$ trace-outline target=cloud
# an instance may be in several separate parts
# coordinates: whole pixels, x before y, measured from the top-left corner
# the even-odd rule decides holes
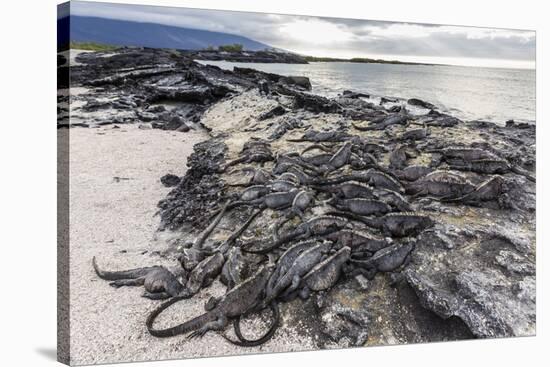
[[[495,60],[495,66],[499,66],[498,60],[534,63],[536,51],[536,34],[532,31],[422,24],[350,19],[328,18],[271,14],[221,11],[182,8],[83,2],[75,1],[71,3],[71,12],[76,15],[101,17],[162,24],[237,34],[277,47],[300,53],[321,56],[344,57],[367,57],[376,55],[398,59],[447,58],[476,60]]]
[[[350,42],[353,38],[353,34],[346,31],[337,25],[332,23],[326,22],[317,18],[312,18],[308,19],[302,19],[282,24],[279,29],[284,34],[285,38],[289,38],[299,42],[321,46],[328,46],[337,43],[343,43]]]

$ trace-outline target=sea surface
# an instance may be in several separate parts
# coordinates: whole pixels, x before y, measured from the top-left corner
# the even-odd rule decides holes
[[[313,86],[312,92],[330,97],[335,96],[345,90],[368,93],[375,102],[382,96],[397,97],[404,100],[411,98],[419,98],[435,105],[443,112],[449,113],[464,120],[483,120],[502,124],[511,119],[517,122],[526,122],[534,124],[536,119],[536,70],[463,67],[458,66],[378,64],[331,62],[318,62],[307,64],[281,64],[241,63],[221,61],[198,61],[205,64],[209,64],[232,70],[234,66],[252,68],[263,71],[284,75],[308,76]]]

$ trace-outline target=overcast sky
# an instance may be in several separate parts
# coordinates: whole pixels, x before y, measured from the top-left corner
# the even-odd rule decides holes
[[[371,57],[407,61],[477,66],[524,68],[535,68],[535,32],[531,31],[389,22],[253,13],[220,11],[167,7],[84,2],[71,2],[71,11],[73,15],[91,16],[162,24],[237,34],[283,49],[307,55],[349,58],[354,57]]]

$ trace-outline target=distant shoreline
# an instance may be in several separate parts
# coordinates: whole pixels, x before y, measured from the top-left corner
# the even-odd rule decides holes
[[[229,52],[216,50],[200,50],[196,51],[190,50],[180,50],[195,59],[201,60],[238,62],[259,63],[277,63],[300,64],[307,64],[315,62],[337,62],[358,63],[381,64],[412,65],[418,65],[433,66],[438,64],[407,62],[395,60],[389,60],[366,58],[352,58],[348,59],[325,57],[306,56],[288,52],[270,51],[245,51],[247,50]]]
[[[340,58],[324,57],[304,56],[304,59],[309,62],[337,62],[360,63],[365,63],[388,64],[415,65],[438,66],[449,66],[442,64],[423,63],[411,62],[407,62],[395,60],[374,59],[368,58],[356,58],[344,59]]]
[[[195,59],[201,60],[218,61],[223,60],[233,62],[272,63],[307,64],[311,62],[337,62],[360,63],[390,64],[405,65],[424,65],[431,66],[440,64],[409,62],[394,60],[375,59],[358,57],[347,59],[340,58],[308,56],[289,52],[282,52],[275,50],[254,51],[242,50],[229,51],[205,49],[206,50],[177,50]],[[119,48],[124,48],[130,46],[122,46],[103,44],[95,42],[76,42],[72,41],[68,46],[72,49],[80,49],[94,51],[113,51]]]

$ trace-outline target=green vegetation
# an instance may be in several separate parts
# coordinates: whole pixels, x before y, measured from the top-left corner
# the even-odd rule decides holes
[[[344,59],[338,58],[324,57],[304,56],[304,59],[309,62],[345,62],[366,63],[370,63],[393,64],[398,64],[421,65],[432,65],[430,64],[417,63],[409,62],[405,62],[394,60],[388,60],[365,58],[358,58]]]
[[[226,45],[222,45],[218,47],[219,52],[220,51],[233,52],[239,52],[243,51],[243,45],[241,44],[230,44]]]
[[[118,48],[118,46],[109,45],[96,43],[94,42],[71,42],[70,44],[70,48],[73,49],[77,49],[95,51],[112,51]]]

